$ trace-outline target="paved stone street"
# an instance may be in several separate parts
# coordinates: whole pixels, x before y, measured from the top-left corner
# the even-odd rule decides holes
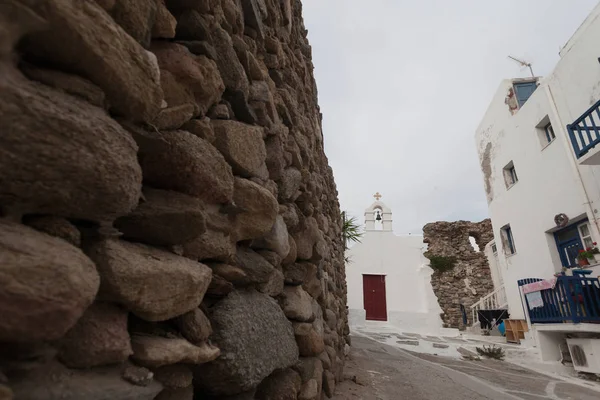
[[[400,349],[381,343],[369,338],[355,335],[352,339],[352,347],[345,373],[347,379],[339,385],[334,400],[368,399],[379,400],[483,400],[487,399],[500,400],[511,399],[534,400],[544,399],[561,400],[595,400],[600,398],[600,393],[592,389],[593,383],[589,383],[590,388],[555,379],[506,362],[493,360],[470,361],[430,354],[420,354]]]

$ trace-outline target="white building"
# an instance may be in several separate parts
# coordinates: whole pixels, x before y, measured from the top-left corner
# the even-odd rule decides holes
[[[432,270],[428,265],[428,261],[423,255],[425,248],[422,235],[395,235],[392,229],[392,211],[380,199],[377,193],[375,202],[365,210],[365,231],[361,241],[347,251],[348,262],[346,268],[350,325],[354,327],[362,325],[367,321],[384,321],[401,328],[424,333],[438,332],[442,325],[440,315],[441,311],[431,285]]]
[[[600,73],[600,4],[594,10],[560,52],[560,60],[551,74],[545,78],[511,79],[502,81],[476,133],[476,140],[495,239],[488,249],[495,285],[505,287],[511,319],[526,319],[532,323],[545,360],[557,359],[560,355],[557,344],[562,342],[566,331],[600,332],[600,325],[589,322],[600,322],[600,308],[593,304],[575,319],[557,311],[568,296],[557,296],[553,311],[548,314],[544,324],[539,324],[541,307],[532,319],[522,302],[518,280],[529,278],[549,279],[563,268],[576,265],[578,250],[600,240],[598,213],[600,209]],[[600,275],[600,267],[593,267],[593,277]]]

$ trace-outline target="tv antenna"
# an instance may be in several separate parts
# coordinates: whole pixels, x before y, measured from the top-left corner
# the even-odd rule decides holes
[[[531,63],[524,61],[515,57],[509,55],[508,58],[509,58],[518,63],[523,67],[528,67],[530,71],[532,78],[535,78]]]

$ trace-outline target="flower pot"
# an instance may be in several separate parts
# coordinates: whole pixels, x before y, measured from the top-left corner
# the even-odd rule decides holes
[[[581,266],[586,266],[590,265],[588,259],[586,258],[582,258],[584,259],[578,259],[578,265]]]

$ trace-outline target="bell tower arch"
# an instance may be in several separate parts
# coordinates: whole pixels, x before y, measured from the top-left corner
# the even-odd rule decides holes
[[[378,191],[373,197],[377,200],[366,209],[364,214],[366,231],[385,231],[392,232],[392,214],[391,209],[382,202],[380,200],[382,196]]]

